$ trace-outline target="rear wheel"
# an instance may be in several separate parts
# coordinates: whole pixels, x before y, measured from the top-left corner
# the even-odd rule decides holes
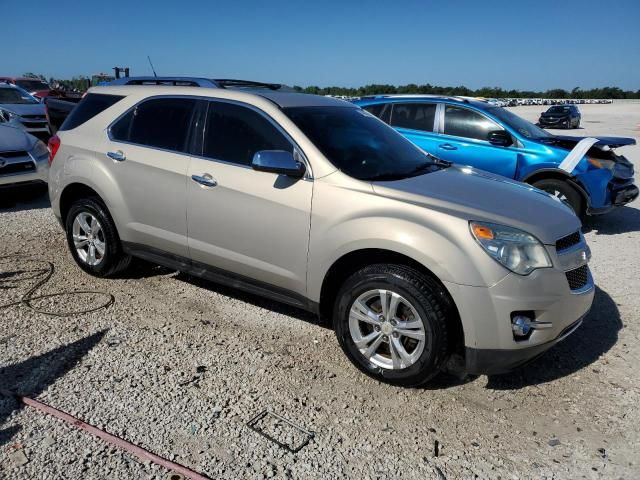
[[[125,270],[131,262],[131,257],[123,252],[118,234],[114,223],[106,208],[98,198],[85,198],[74,201],[67,214],[65,224],[68,244],[73,257],[77,264],[86,272],[92,275],[100,277],[112,276]]]
[[[415,270],[402,266],[380,264],[368,266],[357,272],[347,279],[339,291],[335,305],[334,320],[337,338],[345,353],[354,365],[368,375],[378,380],[400,386],[418,386],[432,379],[441,369],[447,357],[449,335],[446,316],[447,308],[442,296],[446,294],[440,285]]]
[[[585,211],[584,201],[580,193],[570,184],[566,181],[557,179],[543,179],[536,182],[532,185],[554,196],[570,207],[578,217],[583,218]]]

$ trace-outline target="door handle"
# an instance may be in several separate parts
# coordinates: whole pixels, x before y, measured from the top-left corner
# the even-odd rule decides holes
[[[126,158],[125,154],[120,150],[113,152],[111,151],[107,152],[107,156],[113,160],[116,161],[121,162],[125,160]]]
[[[457,150],[457,147],[453,145],[446,143],[444,144],[440,144],[439,147],[440,149],[447,150]]]
[[[201,176],[197,175],[192,175],[192,180],[201,185],[207,187],[213,187],[217,186],[217,181],[209,174],[206,173]]]

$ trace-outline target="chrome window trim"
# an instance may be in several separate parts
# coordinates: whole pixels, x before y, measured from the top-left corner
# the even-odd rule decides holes
[[[224,99],[217,97],[190,95],[181,95],[174,94],[170,95],[155,95],[144,98],[132,105],[119,115],[107,126],[106,131],[108,139],[113,142],[156,150],[201,159],[217,162],[246,169],[253,170],[251,166],[209,157],[188,152],[173,150],[126,141],[113,138],[111,131],[114,125],[131,111],[147,101],[166,98],[171,98],[201,100],[209,102],[219,101],[238,105],[253,110],[262,116],[280,132],[281,132],[294,148],[294,157],[296,151],[305,165],[306,171],[303,180],[313,180],[313,173],[311,165],[306,155],[303,150],[287,131],[265,112],[253,105],[244,102],[231,99]]]

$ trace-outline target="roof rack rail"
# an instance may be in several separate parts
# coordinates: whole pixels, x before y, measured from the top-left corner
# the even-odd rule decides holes
[[[385,98],[420,98],[424,97],[433,98],[439,98],[443,99],[459,101],[469,103],[469,99],[474,99],[471,97],[457,96],[433,94],[381,94],[379,95],[372,95],[360,97],[364,99]]]
[[[220,88],[235,87],[257,87],[266,88],[272,90],[277,90],[282,88],[282,84],[260,82],[258,81],[245,80],[233,79],[212,79]]]

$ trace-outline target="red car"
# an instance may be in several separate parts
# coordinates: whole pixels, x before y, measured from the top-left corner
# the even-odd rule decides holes
[[[38,78],[22,77],[0,77],[0,82],[10,83],[18,86],[30,93],[32,95],[38,98],[43,98],[49,96],[59,96],[57,92],[50,87],[48,83]]]

